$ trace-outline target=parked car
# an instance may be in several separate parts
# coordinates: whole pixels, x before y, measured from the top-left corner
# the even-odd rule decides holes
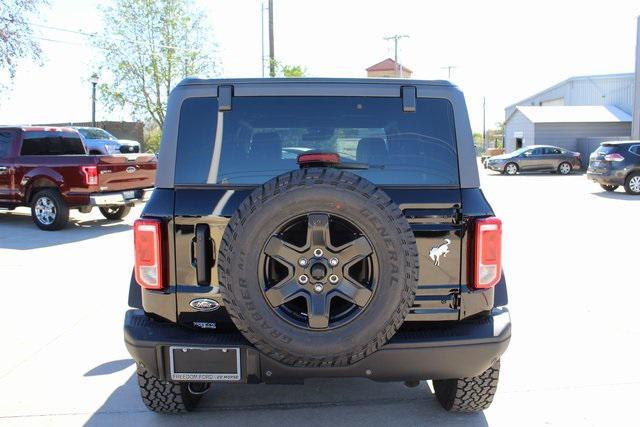
[[[155,156],[137,155],[125,155],[103,156],[88,155],[78,132],[70,128],[28,127],[0,127],[0,207],[11,209],[20,206],[30,206],[34,223],[43,230],[57,230],[67,225],[70,208],[87,213],[96,205],[106,219],[120,219],[127,215],[132,205],[148,198],[154,184],[156,164]]]
[[[579,170],[582,166],[582,162],[580,153],[570,151],[559,147],[538,145],[531,145],[514,151],[510,153],[491,157],[485,161],[486,168],[509,175],[514,175],[519,172],[530,171],[543,171],[556,172],[563,175],[568,175],[574,170]]]
[[[82,137],[84,142],[87,147],[89,154],[96,155],[100,154],[105,155],[121,153],[126,154],[140,152],[140,144],[136,141],[117,138],[105,130],[100,128],[90,127],[73,127],[79,132]]]
[[[587,174],[587,178],[601,185],[603,189],[609,192],[615,191],[619,186],[623,186],[627,194],[640,195],[640,141],[615,141],[602,143],[598,149],[591,154]]]
[[[511,333],[506,283],[501,273],[501,224],[481,191],[473,141],[463,95],[455,86],[439,81],[352,79],[269,79],[209,80],[186,79],[170,93],[155,191],[134,227],[135,266],[124,324],[125,345],[137,365],[138,383],[143,403],[152,411],[167,413],[190,411],[213,382],[248,383],[299,383],[311,377],[361,377],[379,381],[403,381],[410,386],[419,386],[419,380],[432,379],[436,396],[446,410],[467,412],[487,409],[496,393],[502,353],[507,349]],[[300,150],[294,158],[282,146],[299,147],[310,144],[315,150]],[[215,124],[224,117],[224,126]]]

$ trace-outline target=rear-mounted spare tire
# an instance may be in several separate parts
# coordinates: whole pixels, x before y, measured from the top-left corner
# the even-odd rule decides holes
[[[344,366],[354,363],[380,348],[399,328],[413,303],[418,279],[418,256],[415,239],[409,224],[397,205],[381,190],[367,180],[349,172],[328,168],[307,168],[278,176],[252,192],[233,215],[223,235],[218,266],[220,285],[225,305],[234,323],[247,339],[269,357],[291,366]]]

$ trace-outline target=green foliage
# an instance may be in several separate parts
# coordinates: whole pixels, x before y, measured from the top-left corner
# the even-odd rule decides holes
[[[285,77],[304,77],[306,74],[306,69],[303,68],[299,65],[283,65],[280,69],[281,74]]]
[[[172,88],[187,76],[215,74],[218,65],[215,56],[215,45],[211,40],[212,30],[208,24],[205,13],[191,0],[114,0],[112,5],[102,8],[104,32],[95,38],[94,44],[104,53],[101,67],[112,80],[99,86],[104,104],[111,110],[117,107],[129,109],[134,116],[150,117],[160,129],[163,125],[167,99]]]
[[[277,60],[278,59],[274,59],[269,63],[273,63],[276,70],[276,76],[281,77],[290,78],[305,77],[307,72],[306,68],[305,68],[300,65],[290,65],[284,64]]]
[[[145,123],[143,148],[142,151],[147,152],[152,152],[154,153],[159,151],[162,134],[161,128],[154,122]]]

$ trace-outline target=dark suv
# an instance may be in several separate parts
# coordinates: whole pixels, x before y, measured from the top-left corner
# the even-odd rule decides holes
[[[625,191],[629,194],[640,195],[640,141],[618,141],[614,142],[603,142],[598,149],[591,154],[589,166],[587,172],[587,178],[600,184],[603,189],[609,192],[613,192],[620,186],[624,186]]]
[[[476,411],[488,408],[496,391],[502,353],[507,349],[511,332],[506,283],[501,268],[501,225],[481,191],[471,131],[462,92],[447,82],[361,79],[268,79],[206,80],[188,79],[177,85],[170,97],[162,140],[156,188],[134,230],[136,264],[125,322],[125,343],[137,364],[140,393],[148,409],[165,413],[189,411],[214,382],[255,383],[300,383],[311,377],[363,377],[378,381],[403,381],[413,387],[421,380],[432,379],[437,398],[448,411]]]

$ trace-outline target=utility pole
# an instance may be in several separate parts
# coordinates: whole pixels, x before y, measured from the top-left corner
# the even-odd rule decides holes
[[[486,129],[486,99],[483,95],[483,148],[485,149],[487,148]]]
[[[274,48],[274,44],[273,21],[273,0],[268,0],[269,9],[268,13],[269,25],[269,73],[270,77],[275,77],[276,73],[275,65]]]
[[[635,82],[635,92],[634,107],[632,123],[632,133],[631,138],[634,140],[640,140],[640,15],[637,20],[637,29],[636,52]]]
[[[396,34],[391,36],[385,37],[383,39],[387,41],[392,40],[394,41],[394,51],[395,71],[396,75],[402,77],[402,67],[399,65],[398,60],[398,41],[401,39],[405,38],[409,38],[409,36],[407,35],[400,35]]]
[[[448,80],[451,80],[451,71],[457,67],[453,65],[447,65],[449,66],[439,67],[442,69],[446,69],[448,73]]]

